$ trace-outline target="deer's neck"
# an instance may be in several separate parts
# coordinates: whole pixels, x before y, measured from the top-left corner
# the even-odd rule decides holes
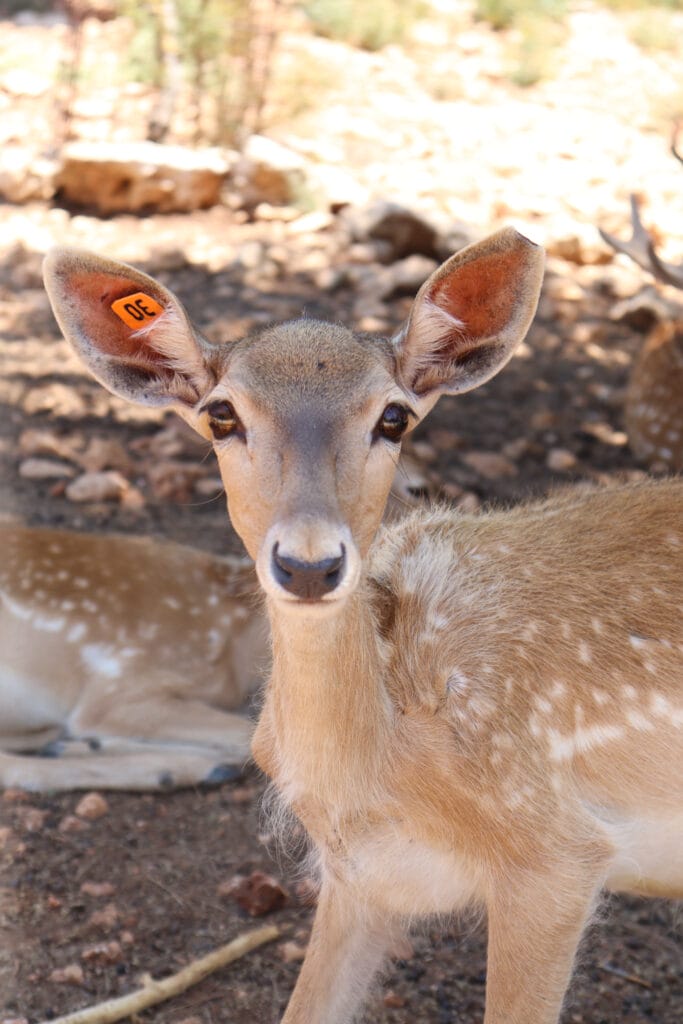
[[[295,802],[306,798],[345,808],[367,804],[385,752],[391,712],[383,684],[384,665],[372,607],[360,594],[353,595],[338,613],[327,617],[293,615],[271,604],[269,610],[273,639],[273,668],[264,708],[264,718],[270,722],[275,750],[273,772],[280,790]]]

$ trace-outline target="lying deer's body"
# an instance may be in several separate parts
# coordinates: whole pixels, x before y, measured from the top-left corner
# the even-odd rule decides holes
[[[252,729],[247,719],[231,712],[243,705],[266,658],[263,619],[254,606],[254,567],[245,560],[219,558],[180,545],[124,536],[100,536],[9,524],[0,524],[0,785],[37,790],[98,787],[140,789],[217,780],[229,774],[228,764],[239,770],[248,757]],[[50,754],[50,758],[23,756],[30,752]]]
[[[233,522],[255,561],[272,629],[273,667],[253,745],[254,756],[310,834],[321,875],[320,901],[308,953],[284,1019],[289,1024],[341,1024],[352,1019],[388,947],[417,917],[451,912],[473,904],[486,908],[489,932],[486,1024],[552,1024],[557,1020],[581,933],[602,888],[683,896],[683,483],[674,481],[601,492],[580,491],[511,512],[469,517],[444,509],[416,514],[395,527],[379,527],[402,435],[446,392],[457,393],[487,380],[506,362],[531,321],[542,276],[542,254],[515,232],[503,232],[452,257],[421,289],[406,327],[391,341],[356,336],[342,328],[304,320],[285,324],[229,346],[210,346],[192,329],[175,297],[137,271],[84,254],[58,251],[47,264],[47,284],[62,328],[104,384],[135,401],[170,403],[205,436],[213,436]],[[126,332],[110,314],[112,305],[143,290],[160,308],[144,331]]]

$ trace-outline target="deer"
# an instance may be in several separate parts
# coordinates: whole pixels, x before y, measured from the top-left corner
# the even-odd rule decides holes
[[[310,942],[282,1024],[346,1024],[357,1016],[386,957],[416,922],[473,908],[486,914],[488,937],[485,1024],[556,1024],[580,940],[603,890],[683,897],[683,480],[651,480],[599,489],[577,488],[507,510],[470,514],[441,505],[415,511],[394,524],[380,525],[402,441],[443,395],[458,395],[488,381],[507,363],[532,322],[543,280],[543,250],[509,227],[452,255],[419,289],[405,325],[391,338],[360,334],[340,325],[303,318],[268,327],[222,346],[205,340],[171,291],[132,267],[86,252],[61,247],[46,257],[45,282],[59,326],[96,378],[111,391],[133,402],[170,407],[214,444],[233,525],[254,562],[269,621],[273,659],[252,744],[253,758],[271,782],[277,822],[297,821],[307,833],[320,888]]]
[[[94,788],[148,790],[221,782],[239,777],[249,757],[253,726],[248,717],[237,713],[258,684],[268,659],[266,625],[257,598],[253,564],[247,559],[214,556],[183,545],[115,534],[102,536],[59,529],[29,527],[9,520],[0,527],[0,788],[52,791]]]
[[[638,458],[660,472],[683,472],[683,316],[665,319],[653,326],[635,360],[630,374],[624,402],[624,422],[630,446]],[[657,282],[683,290],[683,266],[664,261],[658,253],[654,239],[641,220],[641,199],[633,193],[630,198],[631,222],[631,237],[625,241],[599,228],[603,240],[618,253],[624,254],[652,275]],[[675,137],[671,148],[678,161],[683,159],[676,150]]]

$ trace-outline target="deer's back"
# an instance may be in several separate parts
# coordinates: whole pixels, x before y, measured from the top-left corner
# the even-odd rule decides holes
[[[416,514],[381,534],[372,559],[379,611],[390,644],[387,683],[393,700],[406,719],[424,721],[424,729],[441,727],[445,774],[453,764],[461,781],[473,794],[496,791],[513,814],[520,806],[533,804],[542,814],[543,802],[574,797],[625,811],[646,794],[655,807],[680,807],[683,796],[683,772],[671,770],[683,760],[683,481],[667,481],[598,491],[572,491],[539,504],[480,516],[463,516],[446,509]],[[662,743],[671,754],[662,760]]]

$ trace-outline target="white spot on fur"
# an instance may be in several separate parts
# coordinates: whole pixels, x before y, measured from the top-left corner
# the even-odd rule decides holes
[[[114,655],[114,649],[107,645],[101,644],[87,644],[81,650],[81,657],[86,667],[99,674],[111,679],[118,678],[121,674],[121,667],[119,659]]]
[[[572,759],[576,755],[583,754],[594,748],[622,738],[625,730],[620,726],[605,723],[577,728],[571,736],[565,736],[553,729],[549,729],[547,733],[550,757],[556,761],[564,761]]]
[[[82,622],[78,622],[71,627],[66,635],[67,642],[76,643],[83,639],[88,634],[87,626]]]
[[[587,641],[583,639],[579,641],[578,654],[579,660],[584,664],[592,664],[592,651],[590,646]]]

